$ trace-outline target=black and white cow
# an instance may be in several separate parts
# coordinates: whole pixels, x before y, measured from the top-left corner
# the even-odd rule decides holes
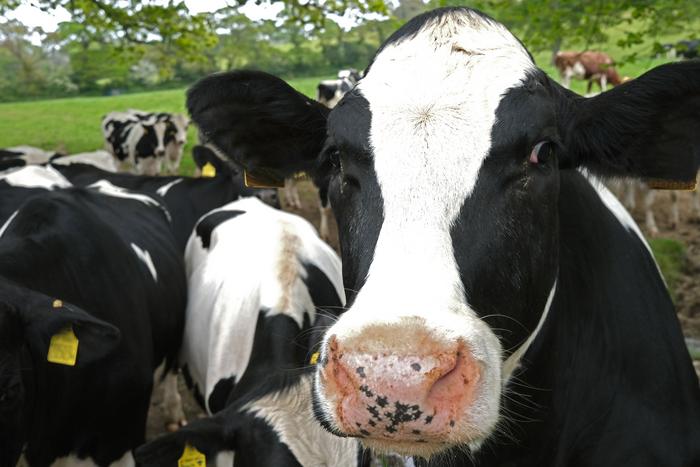
[[[304,96],[276,77],[256,71],[237,71],[206,77],[189,90],[187,106],[202,135],[222,152],[251,171],[275,171],[279,177],[299,171],[324,171],[330,178],[329,195],[339,227],[344,279],[349,308],[326,333],[314,383],[315,408],[319,419],[333,433],[361,438],[366,447],[423,456],[467,450],[466,465],[688,466],[700,464],[700,390],[669,295],[646,242],[624,208],[587,172],[694,183],[700,156],[700,61],[664,65],[598,96],[584,99],[558,85],[536,66],[527,50],[503,25],[470,8],[446,8],[418,16],[394,33],[376,54],[363,79],[332,111]]]
[[[27,165],[44,164],[53,158],[65,155],[54,151],[46,151],[42,149],[30,146],[18,146],[0,149],[0,171],[15,167],[21,167]]]
[[[679,57],[682,59],[696,59],[700,54],[700,39],[695,39],[693,40],[681,40],[674,44],[663,44],[663,49],[667,51],[667,54],[673,58]]]
[[[274,206],[279,207],[276,190],[248,188],[244,185],[241,174],[233,168],[216,157],[211,151],[205,148],[196,150],[199,160],[208,160],[215,168],[215,177],[197,178],[181,176],[144,176],[122,173],[111,173],[86,164],[74,164],[67,166],[55,166],[55,168],[75,186],[89,186],[102,180],[107,181],[113,185],[131,190],[153,194],[163,199],[172,219],[172,228],[180,251],[184,251],[188,239],[194,225],[201,216],[209,211],[241,197],[257,196]]]
[[[128,112],[136,116],[142,121],[151,121],[164,122],[166,125],[164,145],[165,143],[165,158],[166,172],[171,175],[177,175],[182,159],[184,147],[187,141],[187,130],[189,126],[189,120],[184,114],[175,114],[164,112],[146,112],[135,109],[129,109]]]
[[[326,326],[332,324],[345,303],[340,260],[333,250],[318,237],[312,225],[300,217],[274,209],[252,197],[225,205],[203,216],[189,239],[185,256],[189,295],[181,361],[199,402],[215,418],[192,423],[175,434],[157,440],[138,450],[137,461],[143,465],[175,465],[187,442],[211,459],[229,456],[235,451],[235,466],[296,466],[301,465],[356,466],[361,448],[356,440],[336,437],[323,429],[315,420],[311,402],[312,372],[298,370],[307,366]],[[320,323],[322,330],[314,330]]]
[[[331,108],[335,107],[345,94],[353,88],[361,78],[362,75],[354,69],[339,70],[337,79],[321,81],[317,87],[317,101]]]
[[[181,341],[186,301],[186,286],[183,262],[161,207],[149,196],[106,189],[90,190],[70,188],[51,191],[39,189],[6,220],[0,233],[0,466],[14,467],[21,455],[30,466],[71,465],[133,465],[131,450],[143,443],[155,368],[166,362],[172,367]]]
[[[165,147],[170,138],[174,138],[174,132],[170,131],[168,123],[155,117],[143,119],[131,112],[112,112],[103,117],[101,126],[105,143],[105,149],[113,155],[123,169],[130,168],[135,174],[156,175],[160,172],[165,154]]]

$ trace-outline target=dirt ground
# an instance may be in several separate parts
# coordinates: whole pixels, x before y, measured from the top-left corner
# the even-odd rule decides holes
[[[696,339],[700,344],[700,223],[698,219],[690,219],[691,207],[691,197],[689,193],[681,193],[679,197],[680,201],[681,225],[671,230],[670,213],[670,195],[666,192],[659,192],[656,199],[655,208],[656,221],[660,231],[658,236],[680,240],[685,244],[687,251],[686,263],[678,283],[676,295],[676,304],[679,316],[685,335]],[[301,210],[286,209],[307,218],[318,230],[320,218],[315,188],[308,182],[300,182],[299,187],[303,206]],[[158,407],[160,399],[159,391],[155,391],[148,422],[148,439],[152,439],[164,431],[165,422]],[[203,415],[203,413],[180,380],[180,391],[183,397],[187,420],[193,420]],[[642,195],[638,193],[637,208],[631,211],[634,217],[646,235],[648,235],[644,222],[643,202]],[[338,251],[337,227],[333,219],[330,223],[331,245]],[[700,360],[695,366],[700,374]],[[279,199],[284,200],[282,193]]]

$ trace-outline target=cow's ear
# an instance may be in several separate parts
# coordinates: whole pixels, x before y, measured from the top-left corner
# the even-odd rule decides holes
[[[115,326],[92,316],[81,309],[58,298],[53,298],[31,291],[25,291],[29,293],[17,294],[13,296],[25,296],[22,300],[14,303],[13,307],[17,312],[24,326],[26,337],[33,352],[50,362],[68,366],[80,366],[92,363],[108,355],[118,346],[121,337],[120,332]]]
[[[639,77],[592,98],[582,98],[555,85],[560,96],[558,119],[567,154],[563,163],[587,168],[600,175],[637,177],[648,180],[653,185],[674,188],[690,188],[694,186],[700,160],[700,60],[659,66]]]
[[[200,136],[204,142],[213,144],[228,158],[250,171],[268,171],[280,176],[286,176],[313,168],[322,149],[326,135],[326,122],[329,111],[326,107],[298,92],[279,78],[262,72],[252,71],[235,71],[208,76],[196,83],[187,91],[187,107],[193,120],[200,129]]]
[[[232,450],[226,438],[222,418],[217,416],[194,421],[176,432],[164,435],[136,449],[134,456],[136,465],[154,467],[171,467],[177,465],[185,452],[186,445],[204,455],[207,465],[214,465],[216,456],[219,452]]]
[[[213,149],[209,147],[201,145],[198,145],[193,148],[192,155],[199,174],[204,177],[211,177],[219,175],[236,175],[238,172],[231,162],[228,162],[222,159],[223,155],[219,156],[215,153]]]

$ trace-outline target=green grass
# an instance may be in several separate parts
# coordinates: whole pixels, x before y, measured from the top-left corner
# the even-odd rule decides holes
[[[134,108],[150,111],[163,111],[177,113],[185,112],[185,89],[178,89],[104,97],[83,97],[7,103],[0,104],[0,148],[21,145],[29,145],[51,150],[61,150],[71,153],[91,151],[104,147],[100,126],[102,117],[109,112]],[[182,174],[191,174],[194,168],[190,153],[197,140],[196,129],[191,125],[181,169]],[[314,96],[316,87],[319,81],[328,77],[309,77],[290,80],[290,84],[306,95]]]
[[[671,296],[675,301],[675,292],[678,281],[682,274],[686,258],[686,250],[684,244],[676,240],[665,238],[653,238],[648,240],[653,253],[665,279]]]

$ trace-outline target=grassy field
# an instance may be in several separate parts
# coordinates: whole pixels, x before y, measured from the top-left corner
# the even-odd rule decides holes
[[[21,145],[29,145],[51,150],[60,150],[73,154],[102,148],[103,142],[100,126],[101,118],[110,111],[134,108],[150,111],[185,112],[185,89],[172,90],[104,97],[84,97],[9,103],[0,104],[0,148]],[[328,77],[310,77],[290,80],[290,84],[303,93],[313,96],[318,82]],[[192,147],[196,144],[196,129],[190,126],[188,141],[181,171],[185,175],[193,172],[193,164],[190,156]]]

